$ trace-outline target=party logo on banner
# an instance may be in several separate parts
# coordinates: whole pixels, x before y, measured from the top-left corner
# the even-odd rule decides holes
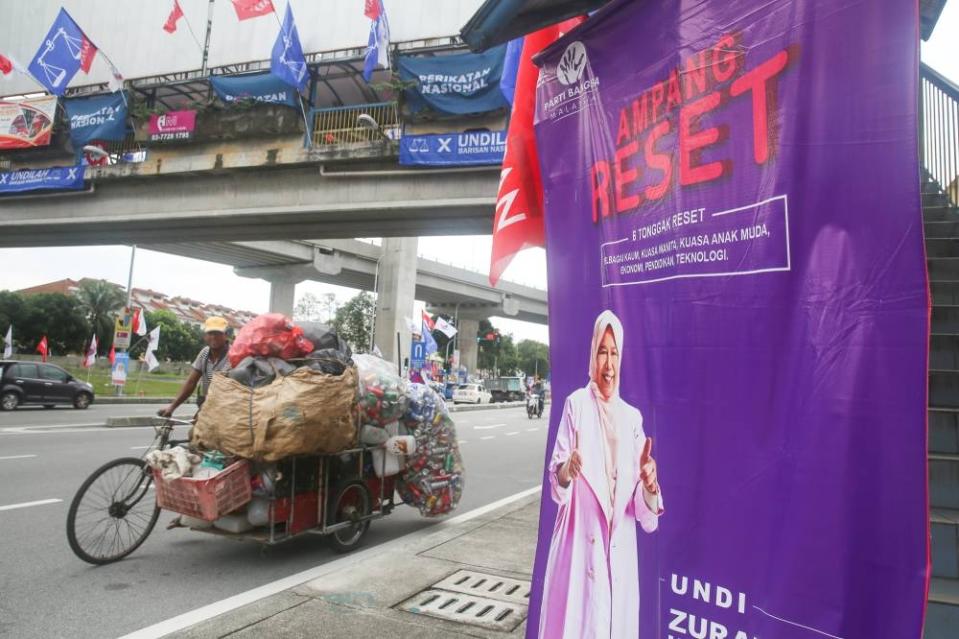
[[[465,53],[432,57],[400,56],[398,65],[401,79],[406,82],[415,83],[415,87],[405,91],[413,113],[429,108],[441,113],[454,114],[480,113],[508,107],[508,103],[499,86],[503,70],[506,48],[503,44],[482,54]]]
[[[50,144],[58,97],[48,97],[8,101],[0,101],[0,149],[32,148],[38,146],[45,146]]]
[[[75,148],[79,148],[94,140],[108,140],[115,141],[125,139],[127,132],[126,118],[128,110],[125,96],[121,93],[83,98],[71,98],[64,101],[65,108],[70,127],[70,137]]]
[[[473,132],[426,135],[405,135],[400,140],[400,165],[445,166],[495,165],[502,163],[506,144],[506,131],[475,131]]]
[[[855,0],[769,0],[760,12],[747,0],[697,0],[681,3],[613,1],[539,56],[536,135],[544,187],[551,333],[553,407],[545,457],[542,505],[527,637],[557,638],[892,639],[921,636],[926,593],[928,542],[926,443],[928,304],[919,183],[917,16],[914,4],[880,0],[866,8]]]
[[[41,190],[80,190],[84,189],[85,170],[81,165],[72,167],[57,167],[34,170],[24,170],[9,172],[0,172],[0,194],[27,192]]]
[[[190,141],[193,137],[196,126],[196,111],[174,111],[163,114],[152,114],[149,121],[148,128],[150,142]]]
[[[295,89],[270,73],[239,76],[215,76],[210,79],[211,84],[218,97],[225,103],[229,104],[247,101],[274,104],[280,104],[293,107],[299,107],[297,93]]]

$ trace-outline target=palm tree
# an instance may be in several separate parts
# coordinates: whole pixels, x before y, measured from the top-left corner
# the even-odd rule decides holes
[[[85,280],[80,283],[77,296],[86,315],[97,336],[97,342],[104,349],[111,340],[114,329],[115,315],[125,304],[125,296],[122,290],[113,284],[104,280]]]

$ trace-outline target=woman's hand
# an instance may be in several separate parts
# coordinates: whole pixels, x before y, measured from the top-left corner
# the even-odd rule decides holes
[[[575,436],[574,448],[568,460],[559,468],[558,477],[560,485],[564,488],[568,487],[571,481],[579,477],[582,473],[582,457],[578,450],[578,431]]]
[[[656,462],[651,455],[653,441],[652,437],[647,437],[639,460],[640,478],[646,491],[651,494],[657,494],[659,491],[657,476]]]

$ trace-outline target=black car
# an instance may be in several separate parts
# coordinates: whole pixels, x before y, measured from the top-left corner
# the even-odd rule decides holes
[[[21,405],[34,404],[52,408],[58,404],[69,404],[78,409],[85,409],[94,401],[94,391],[92,385],[76,379],[65,370],[52,364],[5,360],[0,360],[0,409],[10,411]]]

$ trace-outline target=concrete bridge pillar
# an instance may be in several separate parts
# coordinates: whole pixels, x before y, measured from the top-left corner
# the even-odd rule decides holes
[[[288,280],[278,280],[270,280],[270,292],[269,309],[271,313],[281,313],[289,317],[293,316],[296,281]]]
[[[461,365],[465,366],[470,374],[475,373],[478,365],[478,350],[477,335],[479,328],[479,320],[460,317],[458,320],[458,345],[460,352],[460,359]]]
[[[384,238],[382,245],[382,255],[378,263],[376,291],[377,295],[375,315],[374,343],[380,350],[385,359],[394,363],[408,357],[411,334],[405,318],[413,316],[417,270],[417,238]],[[401,353],[397,354],[397,332],[400,336]]]

